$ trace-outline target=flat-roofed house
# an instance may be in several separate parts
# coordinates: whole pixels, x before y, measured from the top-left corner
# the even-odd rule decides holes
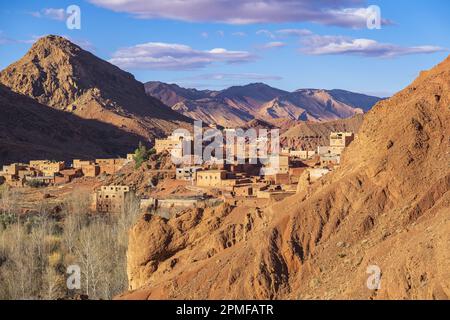
[[[352,132],[332,132],[330,135],[330,153],[333,154],[338,155],[340,156],[345,148],[349,146],[352,141],[353,141],[355,136]]]
[[[344,148],[349,146],[350,144],[354,139],[355,138],[354,133],[350,132],[332,132],[330,135],[330,146],[333,147],[342,147]]]
[[[95,194],[94,206],[97,212],[102,213],[120,213],[127,209],[127,205],[135,198],[135,194],[133,190],[131,190],[129,186],[102,186]]]
[[[93,161],[89,160],[80,160],[76,159],[74,160],[73,161],[73,168],[77,169],[81,169],[84,176],[89,177],[95,177],[100,174],[100,166]]]
[[[123,168],[123,167],[127,162],[127,160],[122,158],[117,158],[115,159],[97,159],[96,158],[95,163],[99,166],[100,174],[105,174],[112,175],[116,173],[118,171]]]
[[[226,180],[227,178],[227,171],[223,170],[208,170],[204,171],[201,171],[197,172],[197,186],[204,187],[218,187],[222,186],[222,181]]]
[[[2,170],[0,173],[0,175],[4,177],[6,181],[10,181],[18,177],[19,172],[23,170],[27,170],[28,169],[28,165],[19,163],[15,163],[8,165],[4,165]]]
[[[58,173],[65,168],[65,163],[64,161],[60,161],[38,160],[33,160],[31,161],[30,162],[30,167],[35,169],[41,172],[43,176],[49,177],[53,176],[57,173]]]
[[[60,171],[60,172],[55,175],[55,184],[62,184],[69,183],[75,179],[76,178],[82,177],[83,174],[81,169],[77,168],[71,168],[73,169],[68,169]]]
[[[73,168],[80,169],[84,166],[86,166],[90,165],[95,164],[94,161],[90,160],[86,160],[74,159],[73,162]]]

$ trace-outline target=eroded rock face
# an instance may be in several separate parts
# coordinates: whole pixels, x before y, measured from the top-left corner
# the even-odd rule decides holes
[[[220,205],[216,207],[204,209],[199,208],[187,210],[179,214],[175,218],[167,219],[148,214],[142,217],[130,232],[128,255],[127,253],[129,285],[131,290],[137,289],[148,283],[149,279],[156,279],[167,276],[173,271],[181,274],[185,271],[184,266],[189,265],[200,268],[203,263],[214,259],[217,254],[229,248],[242,243],[246,241],[249,233],[256,228],[262,228],[266,219],[258,210],[245,208],[233,209],[226,205]],[[197,246],[202,243],[202,249],[198,251]]]
[[[129,274],[133,289],[139,288],[120,297],[127,299],[180,298],[191,299],[377,299],[445,299],[450,297],[450,167],[448,158],[450,130],[450,57],[432,70],[422,73],[414,83],[390,99],[379,103],[366,117],[357,138],[343,155],[341,167],[310,187],[307,192],[300,189],[297,194],[260,212],[239,208],[225,210],[209,209],[201,214],[189,212],[173,220],[142,219],[132,231],[130,239]],[[376,290],[368,289],[369,266],[378,266],[381,271],[381,286]],[[150,239],[143,243],[139,238]]]

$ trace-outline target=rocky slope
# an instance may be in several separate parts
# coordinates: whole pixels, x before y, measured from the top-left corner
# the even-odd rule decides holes
[[[75,115],[45,106],[30,98],[13,92],[8,88],[0,84],[0,165],[15,162],[23,162],[35,159],[53,159],[70,160],[74,158],[85,158],[114,157],[121,156],[133,150],[141,138],[121,130],[111,125],[94,120],[86,120]]]
[[[369,110],[380,98],[363,95],[342,90],[330,90],[302,89],[291,93],[271,87],[262,83],[256,83],[243,86],[236,86],[220,91],[185,89],[173,84],[166,84],[159,82],[149,82],[145,84],[147,94],[159,99],[180,113],[195,119],[201,120],[208,123],[214,123],[224,126],[245,126],[247,122],[254,119],[269,122],[273,124],[288,121],[304,121],[308,120],[316,122],[328,121],[351,117]]]
[[[164,180],[163,174],[157,171],[171,170],[175,172],[176,166],[171,159],[171,155],[167,151],[160,154],[154,154],[150,156],[149,160],[145,161],[137,170],[134,162],[129,163],[120,170],[118,174],[110,176],[104,182],[105,185],[125,185],[133,188],[139,196],[148,194],[149,191],[154,191],[153,188],[157,186],[159,182]]]
[[[147,96],[143,84],[135,80],[132,75],[82,49],[65,38],[51,35],[42,38],[37,41],[23,58],[9,66],[4,70],[0,72],[0,82],[15,92],[31,97],[40,103],[56,109],[66,111],[85,119],[91,119],[110,124],[124,131],[138,135],[145,139],[163,135],[181,126],[185,126],[191,120],[173,111],[158,100]]]
[[[357,138],[343,155],[341,167],[313,185],[265,211],[223,207],[204,211],[192,210],[171,220],[145,215],[131,230],[128,257],[128,274],[132,291],[120,297],[126,299],[184,298],[191,299],[222,299],[226,298],[269,299],[418,299],[448,299],[450,295],[450,161],[449,157],[450,117],[450,57],[432,70],[422,73],[414,83],[390,99],[380,102],[366,116]],[[381,283],[377,290],[370,290],[366,284],[369,277],[367,270],[374,264],[381,269]]]

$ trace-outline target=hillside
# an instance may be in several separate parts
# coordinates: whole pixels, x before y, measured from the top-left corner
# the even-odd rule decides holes
[[[128,275],[133,291],[120,297],[124,299],[155,299],[160,298],[183,299],[450,299],[450,173],[449,158],[450,114],[450,57],[430,71],[424,72],[408,87],[391,98],[379,103],[366,115],[357,138],[343,155],[341,167],[315,184],[265,211],[238,209],[228,207],[192,210],[174,219],[167,220],[149,215],[143,216],[131,231],[128,255]],[[381,268],[381,287],[371,291],[366,285],[369,275],[367,271],[372,264]]]
[[[0,72],[0,82],[15,92],[31,97],[40,103],[58,110],[69,112],[85,119],[91,119],[110,124],[124,131],[140,136],[144,139],[149,139],[172,131],[180,126],[185,126],[189,123],[189,119],[173,111],[158,100],[147,96],[143,84],[135,80],[132,75],[107,62],[102,60],[62,37],[50,35],[37,40],[24,57]]]
[[[23,162],[35,159],[53,159],[70,160],[74,158],[85,158],[114,157],[121,156],[134,150],[139,141],[140,137],[123,131],[111,125],[94,120],[87,120],[66,112],[47,107],[28,97],[13,92],[8,88],[0,84],[0,165],[15,162]]]
[[[236,86],[220,91],[185,89],[173,84],[165,84],[161,82],[149,82],[145,84],[147,94],[159,99],[176,111],[189,117],[209,123],[214,123],[224,126],[245,126],[249,120],[261,120],[275,125],[292,121],[304,121],[323,122],[347,118],[368,111],[380,98],[364,95],[342,90],[301,89],[294,92],[289,92],[274,88],[262,83],[256,83],[243,86]]]

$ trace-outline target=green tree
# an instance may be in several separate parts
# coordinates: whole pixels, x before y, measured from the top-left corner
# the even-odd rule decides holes
[[[156,153],[155,149],[153,148],[149,150],[148,150],[146,146],[141,143],[143,142],[139,142],[139,145],[137,149],[135,150],[133,160],[134,158],[136,169],[141,167],[142,163],[143,163],[148,160],[150,156]]]

